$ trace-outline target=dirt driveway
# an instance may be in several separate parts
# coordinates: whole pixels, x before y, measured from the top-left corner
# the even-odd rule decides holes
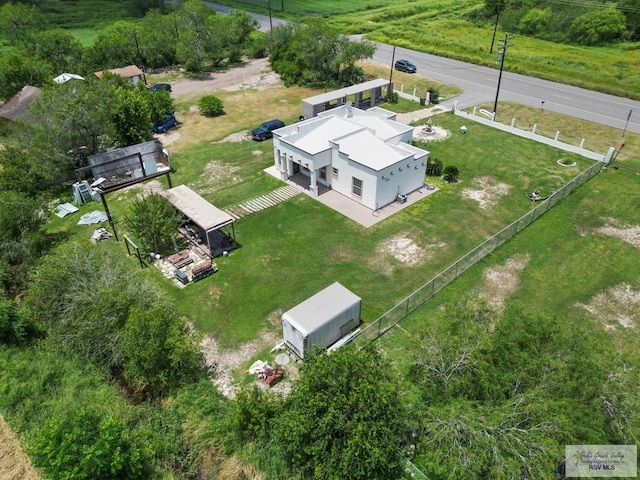
[[[208,92],[223,90],[238,90],[243,88],[258,87],[262,85],[274,85],[280,82],[279,76],[271,71],[271,67],[267,58],[252,59],[239,66],[235,66],[223,71],[209,73],[197,79],[183,79],[172,81],[172,98],[183,98],[193,96],[200,96]]]

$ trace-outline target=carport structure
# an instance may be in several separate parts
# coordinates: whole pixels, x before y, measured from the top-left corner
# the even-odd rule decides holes
[[[381,78],[369,81],[303,99],[302,102],[302,115],[306,120],[316,116],[320,113],[346,104],[350,97],[354,98],[352,104],[359,108],[364,109],[370,108],[384,102],[386,96],[393,92],[393,83]],[[386,91],[383,95],[383,87]]]
[[[236,247],[234,220],[230,215],[216,207],[185,185],[181,185],[168,190],[166,195],[171,204],[186,217],[184,223],[179,229],[180,233],[190,240],[197,249],[204,250],[205,254],[211,257],[216,257]],[[222,229],[231,225],[231,235],[225,233]]]

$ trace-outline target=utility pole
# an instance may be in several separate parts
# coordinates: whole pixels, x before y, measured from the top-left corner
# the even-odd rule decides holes
[[[509,46],[509,41],[513,39],[516,35],[511,35],[511,36],[507,33],[505,33],[505,38],[500,42],[502,45],[498,52],[499,52],[500,66],[500,70],[499,74],[496,94],[493,111],[493,118],[495,121],[497,108],[500,87],[504,64],[504,60],[506,56],[507,50]]]
[[[133,29],[133,34],[135,41],[136,48],[138,60],[139,61],[141,65],[141,69],[143,73],[143,80],[145,84],[146,85],[147,85],[147,81],[146,79],[144,62],[141,57],[140,52],[138,40],[138,34],[137,30]]]
[[[495,22],[492,39],[490,50],[490,54],[493,53],[493,49],[498,25],[500,13],[500,0],[497,5],[496,21]]]
[[[269,19],[270,25],[270,33],[273,28],[272,19],[271,4],[271,0],[267,0],[268,4]]]
[[[392,59],[390,69],[390,73],[389,84],[392,84],[393,74],[394,65],[395,57],[396,46],[394,44],[392,54]]]

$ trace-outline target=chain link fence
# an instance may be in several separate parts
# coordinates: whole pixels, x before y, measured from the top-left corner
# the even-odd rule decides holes
[[[375,340],[400,322],[431,298],[438,292],[496,249],[501,245],[528,226],[578,188],[603,170],[605,163],[597,162],[589,168],[574,178],[528,212],[506,227],[474,248],[432,279],[363,329],[351,341],[358,343]]]

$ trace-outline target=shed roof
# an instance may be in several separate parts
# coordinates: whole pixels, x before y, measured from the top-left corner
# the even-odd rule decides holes
[[[124,78],[131,78],[137,76],[142,76],[143,72],[135,65],[127,65],[129,66],[107,70],[112,73],[120,76]],[[96,77],[101,78],[103,75],[103,71],[93,73]]]
[[[305,103],[313,105],[319,105],[341,98],[375,88],[386,86],[390,83],[390,81],[380,78],[374,80],[368,81],[344,88],[306,98],[302,100]]]
[[[167,190],[167,197],[173,206],[184,214],[201,228],[206,231],[216,230],[232,223],[235,220],[230,215],[216,207],[185,185],[181,185]]]
[[[317,330],[337,316],[361,301],[361,298],[356,295],[338,282],[337,281],[286,312],[282,315],[282,319],[287,321],[305,336],[310,334]]]
[[[14,121],[21,118],[32,123],[33,117],[27,108],[41,95],[41,90],[37,87],[26,85],[8,101],[0,106],[0,117],[10,121]]]

